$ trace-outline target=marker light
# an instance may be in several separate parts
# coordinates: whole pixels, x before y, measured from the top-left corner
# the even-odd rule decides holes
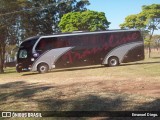
[[[40,55],[38,53],[34,53],[33,55],[34,57],[38,57]]]

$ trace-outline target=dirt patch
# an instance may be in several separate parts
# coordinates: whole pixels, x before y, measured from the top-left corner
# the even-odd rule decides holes
[[[141,77],[133,79],[129,78],[121,78],[121,77],[114,79],[114,76],[107,77],[103,76],[92,76],[88,77],[77,76],[79,77],[74,76],[69,78],[59,78],[58,76],[54,77],[53,73],[48,73],[50,74],[42,75],[26,76],[22,76],[18,78],[11,78],[12,81],[20,81],[22,80],[33,83],[48,84],[55,86],[60,89],[65,89],[73,91],[73,90],[78,91],[84,90],[86,91],[99,92],[114,92],[121,93],[134,94],[151,97],[158,98],[159,98],[160,90],[160,83],[159,78],[154,77],[146,78],[145,79]],[[41,76],[37,79],[36,80],[36,76]],[[8,78],[5,82],[10,81]]]

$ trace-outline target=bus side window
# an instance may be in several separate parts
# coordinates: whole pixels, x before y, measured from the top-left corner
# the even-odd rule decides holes
[[[36,50],[39,51],[43,51],[53,49],[65,47],[69,46],[68,45],[67,41],[60,38],[61,39],[57,38],[44,38],[40,40],[36,47]]]
[[[58,48],[67,47],[67,42],[64,40],[55,40],[53,43],[54,48]]]
[[[36,48],[36,50],[43,51],[49,50],[54,48],[53,43],[54,39],[53,41],[52,38],[44,38],[40,40]]]
[[[50,38],[49,38],[45,40],[45,43],[44,50],[49,50],[54,48],[53,44],[53,40]]]
[[[42,51],[44,49],[45,45],[45,41],[43,39],[41,40],[40,40],[36,47],[37,52],[38,51]]]

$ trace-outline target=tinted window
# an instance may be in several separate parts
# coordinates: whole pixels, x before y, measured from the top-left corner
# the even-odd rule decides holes
[[[24,48],[28,47],[32,47],[38,39],[39,37],[36,38],[27,40],[22,43],[20,47],[23,48],[21,47],[26,47]]]
[[[66,45],[66,41],[64,39],[60,38],[44,38],[40,40],[36,47],[36,50],[43,50],[41,51],[52,49],[64,47],[68,46]]]

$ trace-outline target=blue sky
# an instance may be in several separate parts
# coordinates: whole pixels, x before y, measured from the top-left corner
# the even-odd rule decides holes
[[[101,12],[105,12],[106,17],[109,22],[111,22],[109,29],[119,29],[119,24],[123,23],[125,19],[125,17],[132,14],[136,14],[140,12],[141,12],[141,8],[143,5],[160,4],[160,0],[89,0],[91,4],[87,7],[88,9],[97,11]],[[160,30],[155,32],[158,34],[160,34]]]

